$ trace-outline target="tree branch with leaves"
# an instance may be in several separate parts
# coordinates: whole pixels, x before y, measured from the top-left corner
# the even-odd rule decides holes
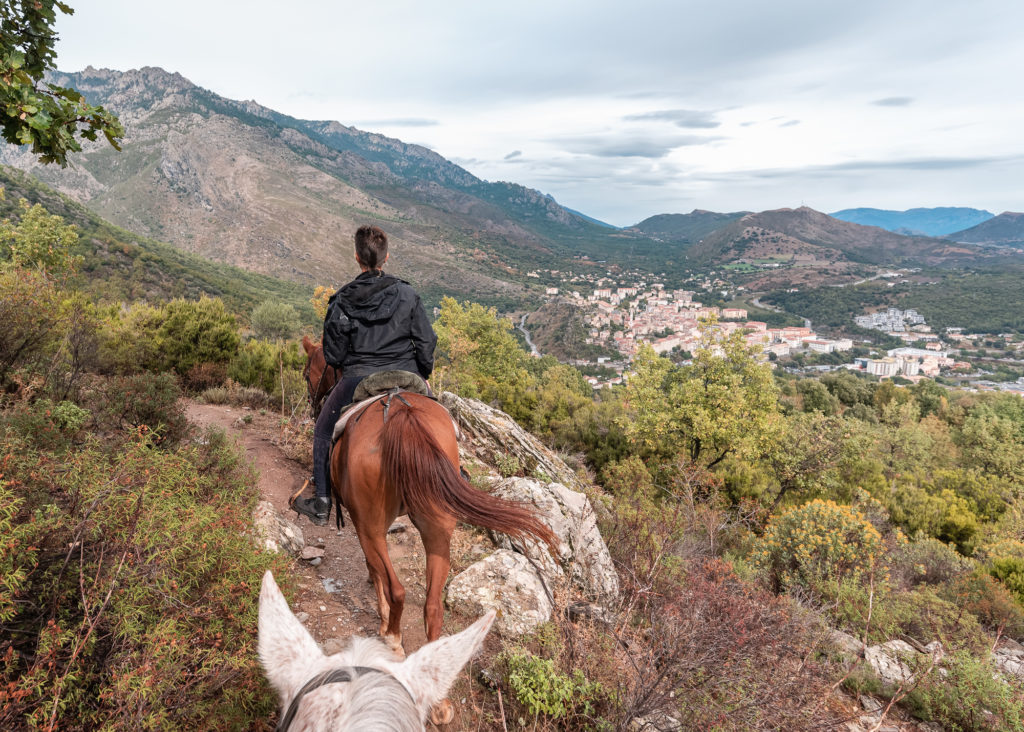
[[[16,145],[31,145],[32,152],[44,163],[57,163],[65,168],[68,154],[82,150],[79,138],[95,142],[100,134],[117,150],[125,131],[116,116],[102,107],[89,104],[78,91],[44,81],[47,72],[55,70],[57,34],[54,29],[57,10],[69,16],[75,11],[67,4],[53,0],[0,0],[0,122],[4,139]]]

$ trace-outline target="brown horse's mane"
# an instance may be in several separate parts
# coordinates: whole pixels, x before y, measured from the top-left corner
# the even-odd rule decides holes
[[[381,437],[381,455],[382,471],[387,489],[392,489],[403,498],[410,513],[428,516],[444,511],[467,523],[500,532],[521,541],[531,535],[546,544],[557,557],[558,540],[548,527],[524,504],[500,498],[474,488],[466,481],[444,453],[429,429],[422,423],[419,408],[414,404],[392,411],[384,426]]]

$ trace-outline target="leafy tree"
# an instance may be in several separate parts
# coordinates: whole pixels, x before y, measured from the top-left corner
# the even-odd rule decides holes
[[[222,300],[204,297],[197,301],[175,300],[164,306],[164,318],[157,333],[160,351],[166,368],[172,369],[183,376],[195,365],[201,363],[227,363],[237,351],[240,341],[235,316],[228,312]]]
[[[876,384],[858,376],[847,370],[842,370],[837,372],[822,375],[820,381],[844,406],[851,407],[857,404],[872,405],[872,395]]]
[[[827,416],[837,414],[840,408],[840,401],[830,393],[826,386],[816,379],[805,379],[797,383],[797,390],[803,398],[803,412],[818,412]]]
[[[253,331],[258,338],[270,340],[285,340],[292,337],[300,329],[300,321],[299,314],[291,304],[267,301],[263,303],[254,310],[251,317]]]
[[[42,81],[46,72],[55,69],[57,35],[53,28],[57,9],[68,16],[74,12],[67,4],[54,0],[3,0],[0,4],[0,104],[3,136],[8,142],[19,145],[29,144],[42,163],[57,163],[66,167],[68,153],[82,150],[75,135],[94,142],[100,132],[114,148],[118,149],[124,130],[117,118],[101,106],[89,105],[78,91]]]
[[[0,258],[9,260],[14,266],[39,268],[55,276],[74,270],[81,261],[71,253],[78,240],[77,228],[73,225],[67,225],[62,217],[50,214],[39,204],[30,206],[23,198],[20,202],[22,214],[19,222],[15,224],[8,220],[0,221]]]
[[[986,472],[1007,478],[1020,479],[1024,478],[1024,441],[1021,437],[1019,426],[1010,418],[998,415],[989,404],[981,404],[971,411],[964,423],[961,431],[960,442],[965,466],[978,468]]]
[[[626,392],[627,414],[622,423],[627,437],[642,455],[669,460],[682,453],[690,462],[711,468],[728,456],[755,457],[766,451],[779,427],[778,391],[769,367],[755,361],[753,349],[747,346],[741,333],[735,332],[719,340],[709,326],[705,329],[691,366],[677,367],[647,346],[641,348],[634,361],[634,371],[629,377]]]
[[[512,332],[512,322],[498,317],[496,310],[474,303],[459,303],[450,296],[442,299],[440,315],[434,326],[438,338],[435,382],[438,388],[451,390],[461,395],[501,405],[515,418],[528,418],[533,405],[521,403],[533,380],[528,368],[529,356],[520,346]]]
[[[848,438],[850,429],[846,420],[817,413],[791,415],[786,418],[778,441],[764,459],[780,485],[769,511],[773,513],[787,494],[807,493],[832,487],[838,484],[837,468],[843,442]]]

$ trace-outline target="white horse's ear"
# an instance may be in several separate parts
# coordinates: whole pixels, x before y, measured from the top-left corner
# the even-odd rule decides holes
[[[259,605],[258,634],[258,650],[261,662],[272,685],[281,695],[283,701],[291,698],[308,679],[310,666],[323,658],[323,654],[309,633],[291,612],[270,571],[263,576]]]
[[[426,645],[395,666],[395,674],[409,689],[420,713],[425,716],[431,707],[446,698],[449,690],[463,667],[479,650],[497,614],[493,609],[468,628],[457,634],[439,639]]]

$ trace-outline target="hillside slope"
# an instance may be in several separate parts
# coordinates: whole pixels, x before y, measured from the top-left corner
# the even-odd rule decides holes
[[[90,69],[56,77],[55,82],[76,88],[119,115],[127,129],[122,153],[98,144],[84,151],[69,169],[40,168],[26,150],[9,146],[0,150],[0,161],[22,168],[120,226],[204,256],[309,285],[342,282],[356,272],[350,245],[352,232],[360,223],[379,223],[393,239],[393,269],[425,289],[493,301],[526,299],[525,270],[576,255],[613,252],[624,235],[584,220],[537,191],[509,183],[486,183],[426,148],[327,121],[298,120],[254,103],[228,100],[157,67],[125,72]]]
[[[19,218],[19,200],[42,205],[47,211],[78,227],[80,240],[76,253],[84,258],[80,286],[105,301],[116,302],[141,299],[157,301],[178,297],[197,298],[204,294],[222,298],[235,312],[247,312],[267,300],[290,303],[299,309],[306,321],[313,322],[314,316],[309,300],[313,290],[309,287],[259,274],[183,252],[167,244],[129,232],[106,221],[80,204],[42,184],[31,176],[19,170],[0,165],[0,186],[5,194],[0,201],[0,218]]]
[[[1003,246],[1019,246],[1024,245],[1024,213],[1012,212],[1006,212],[970,228],[950,234],[946,238],[959,242]]]
[[[655,239],[670,242],[693,243],[714,231],[744,216],[750,212],[719,213],[695,208],[690,214],[663,214],[650,217],[631,227]]]

